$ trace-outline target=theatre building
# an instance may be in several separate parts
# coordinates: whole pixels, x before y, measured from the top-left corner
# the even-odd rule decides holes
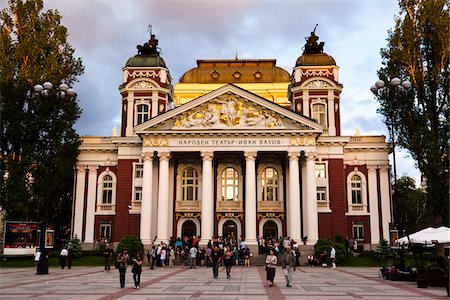
[[[89,248],[99,237],[107,237],[117,244],[124,235],[139,235],[146,248],[152,244],[178,237],[197,235],[201,237],[200,245],[204,245],[214,236],[244,237],[248,246],[256,248],[257,240],[271,235],[288,236],[300,242],[303,237],[307,245],[313,245],[320,239],[334,239],[336,235],[354,237],[365,249],[373,248],[382,238],[389,239],[389,226],[391,219],[389,148],[384,136],[341,136],[341,99],[343,86],[339,81],[339,67],[331,56],[323,52],[323,43],[317,44],[318,37],[312,32],[301,56],[292,60],[292,73],[276,66],[276,59],[236,59],[198,60],[197,67],[187,71],[174,86],[169,70],[161,56],[154,36],[142,46],[138,46],[138,54],[129,59],[122,70],[123,81],[119,88],[122,117],[121,129],[109,136],[86,136],[81,138],[74,188],[72,235],[80,238],[85,248]]]

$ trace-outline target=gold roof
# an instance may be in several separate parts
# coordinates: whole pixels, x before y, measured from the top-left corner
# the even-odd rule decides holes
[[[197,67],[189,70],[181,77],[179,83],[231,83],[235,84],[244,83],[281,83],[290,82],[290,74],[285,70],[276,66],[276,59],[217,59],[215,60],[197,60]]]

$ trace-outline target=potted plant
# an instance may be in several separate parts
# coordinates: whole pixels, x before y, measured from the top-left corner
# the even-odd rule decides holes
[[[419,288],[426,288],[428,287],[427,278],[427,268],[426,264],[422,261],[419,261],[417,265],[417,275],[416,280],[418,289]]]

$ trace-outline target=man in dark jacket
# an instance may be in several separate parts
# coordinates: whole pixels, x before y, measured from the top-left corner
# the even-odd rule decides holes
[[[286,279],[286,286],[288,287],[292,287],[292,275],[293,269],[295,265],[295,259],[293,251],[292,251],[290,246],[288,246],[284,249],[287,250],[283,253],[282,258],[282,268],[284,272],[284,275]]]

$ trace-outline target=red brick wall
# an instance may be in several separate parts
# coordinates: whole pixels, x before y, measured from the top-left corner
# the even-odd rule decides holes
[[[341,135],[341,130],[340,113],[340,103],[339,98],[335,98],[335,105],[337,102],[338,106],[338,111],[334,110],[335,112],[335,119],[336,135],[339,136]]]
[[[117,167],[116,203],[116,214],[114,227],[112,230],[114,234],[114,241],[120,241],[123,235],[128,234],[128,227],[131,231],[131,218],[128,213],[128,205],[130,205],[132,197],[133,164],[133,162],[137,162],[139,160],[123,159],[119,159]]]
[[[126,100],[123,100],[122,103],[122,116],[121,133],[121,137],[126,136],[127,117],[126,104],[127,104]]]

